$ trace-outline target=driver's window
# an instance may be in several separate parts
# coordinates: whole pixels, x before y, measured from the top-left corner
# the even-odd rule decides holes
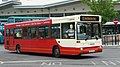
[[[75,37],[75,23],[63,23],[62,26],[62,39],[74,39]]]

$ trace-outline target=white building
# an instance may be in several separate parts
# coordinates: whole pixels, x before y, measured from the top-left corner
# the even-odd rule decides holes
[[[7,1],[1,4],[0,5],[0,17],[6,17],[6,18],[10,16],[45,16],[43,17],[55,16],[53,17],[65,16],[78,14],[82,14],[85,13],[89,11],[91,11],[89,7],[85,4],[81,3],[81,0],[70,0],[58,2],[49,4],[41,5],[22,5],[20,1],[10,0],[11,1]],[[120,10],[119,6],[120,8],[120,4],[116,4],[115,6],[115,10],[119,11]]]

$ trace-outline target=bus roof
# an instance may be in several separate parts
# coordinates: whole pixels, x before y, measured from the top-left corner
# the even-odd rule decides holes
[[[43,25],[52,24],[52,20],[50,19],[46,19],[48,20],[40,20],[28,21],[16,23],[6,24],[5,25],[6,28],[14,28],[27,26],[32,26]]]
[[[47,19],[39,20],[28,21],[16,23],[6,24],[7,26],[14,27],[28,26],[32,26],[44,24],[54,24],[61,23],[72,22],[94,22],[92,21],[97,22],[101,22],[101,16],[99,15],[85,15],[87,14],[83,15],[84,14],[80,15],[75,15],[71,16],[59,17],[51,17]],[[86,17],[89,19],[87,20],[81,20],[81,17]],[[97,18],[96,19],[96,17],[97,17]],[[91,21],[89,21],[89,20],[90,20]]]
[[[7,20],[6,21],[9,19],[1,18],[0,17],[0,21],[5,20],[3,21]]]
[[[65,17],[50,17],[50,19],[52,19],[52,20],[54,23],[62,23],[63,22],[64,23],[64,22],[101,22],[101,16],[100,15],[88,15],[88,14],[80,14],[80,15],[65,16]],[[83,21],[83,20],[81,20],[81,17],[86,17],[89,18],[90,20],[87,20],[85,21],[85,20]],[[94,19],[98,18],[97,20],[94,20]],[[93,18],[95,18],[93,19]],[[92,19],[93,19],[93,20]]]

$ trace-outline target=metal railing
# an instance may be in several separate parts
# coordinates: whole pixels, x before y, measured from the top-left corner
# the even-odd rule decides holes
[[[102,42],[103,45],[120,45],[120,34],[115,34],[117,35],[114,34],[112,35],[103,35]]]

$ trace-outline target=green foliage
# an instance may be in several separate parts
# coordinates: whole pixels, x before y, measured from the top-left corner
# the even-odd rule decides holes
[[[92,11],[88,12],[88,14],[90,14],[101,15],[102,17],[102,24],[106,23],[108,21],[113,21],[115,17],[116,18],[117,17],[119,13],[118,12],[114,10],[114,5],[120,1],[120,0],[114,0],[116,1],[108,0],[92,0],[92,2],[91,2],[87,0],[82,0],[82,2],[88,5]]]

